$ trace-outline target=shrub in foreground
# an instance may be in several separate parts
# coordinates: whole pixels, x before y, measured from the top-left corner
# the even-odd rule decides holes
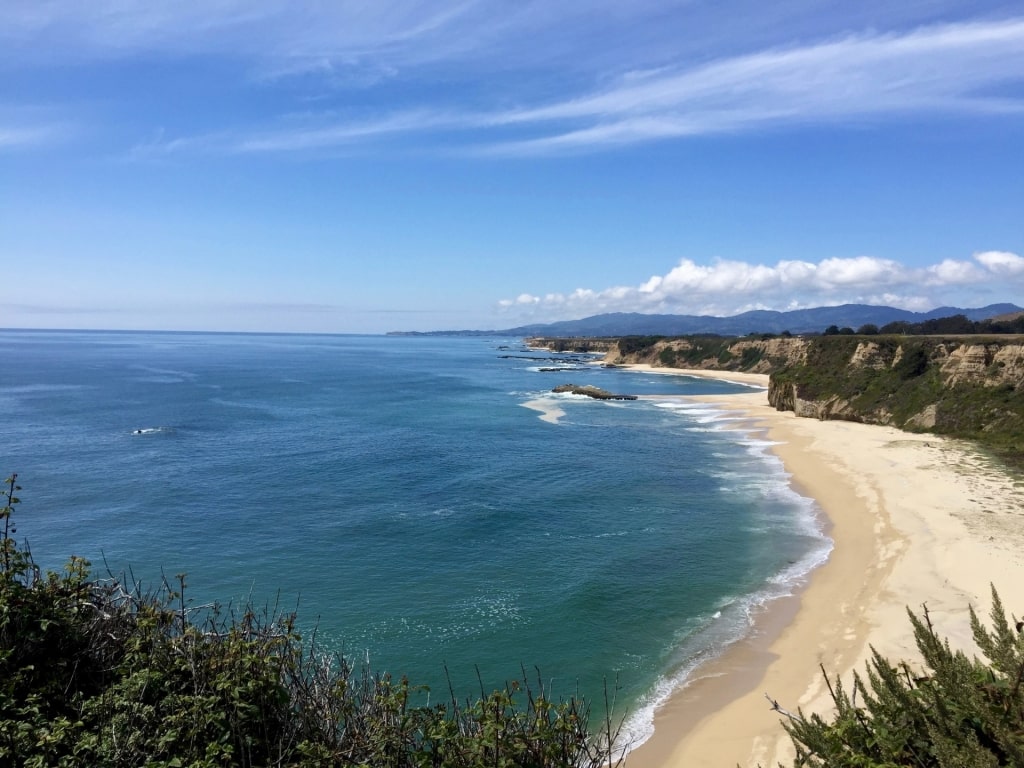
[[[970,619],[975,640],[985,659],[969,658],[939,637],[925,608],[923,618],[908,611],[924,667],[917,673],[904,661],[894,666],[874,650],[866,671],[867,679],[855,674],[850,692],[837,680],[827,680],[836,712],[829,721],[817,715],[789,714],[784,725],[798,751],[795,765],[817,768],[891,768],[899,765],[920,768],[991,768],[997,766],[1024,766],[1024,622],[1007,619],[999,595],[992,589],[991,629],[985,628],[971,608]]]
[[[244,609],[192,608],[186,598],[184,576],[149,592],[116,578],[93,578],[88,562],[74,557],[62,574],[42,574],[26,548],[16,544],[12,517],[18,488],[14,475],[6,481],[5,502],[0,519],[0,765],[39,766],[198,766],[371,766],[468,768],[474,766],[594,767],[619,763],[611,751],[618,731],[606,715],[601,736],[590,734],[588,705],[578,698],[553,702],[541,682],[517,681],[476,701],[460,703],[453,693],[447,703],[414,706],[419,687],[350,663],[344,656],[319,653],[314,642],[305,643],[297,632],[294,614]]]

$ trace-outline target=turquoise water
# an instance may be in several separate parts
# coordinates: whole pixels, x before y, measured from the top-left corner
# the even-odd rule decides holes
[[[828,551],[810,502],[794,494],[766,442],[736,429],[728,414],[686,399],[690,395],[750,391],[724,382],[596,368],[583,358],[529,350],[517,339],[0,331],[0,413],[4,436],[0,471],[20,473],[19,531],[44,567],[59,568],[72,553],[149,582],[184,571],[194,603],[252,600],[296,608],[307,631],[316,624],[319,642],[446,693],[445,668],[462,696],[478,692],[477,671],[489,689],[536,667],[557,695],[582,694],[600,700],[606,680],[635,738],[649,733],[652,707],[704,660],[750,630],[750,610],[792,589]],[[549,392],[567,381],[619,392],[672,395],[669,399],[605,402]],[[538,400],[565,413],[555,424],[524,404]]]

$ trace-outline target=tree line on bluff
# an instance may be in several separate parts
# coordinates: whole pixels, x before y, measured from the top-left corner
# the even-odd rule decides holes
[[[1024,334],[1024,312],[1007,319],[992,319],[973,321],[961,314],[914,323],[903,321],[894,321],[881,326],[871,323],[864,324],[856,329],[831,325],[820,332],[822,336],[886,335],[922,336],[927,335],[997,335]],[[646,335],[629,335],[618,338],[617,342],[620,353],[626,355],[642,353],[659,342],[675,339],[734,339],[743,337],[729,337],[716,334],[693,334],[684,336]],[[556,351],[574,350],[585,351],[584,341],[576,339],[552,339],[548,341]],[[776,338],[792,338],[795,334],[785,330],[779,333],[767,332],[751,332],[745,337],[765,341]],[[816,334],[801,334],[805,336],[813,336]]]
[[[927,335],[1024,334],[1024,312],[1015,317],[1003,320],[993,319],[974,321],[961,314],[914,323],[903,321],[894,321],[880,327],[870,323],[862,325],[855,331],[851,328],[831,325],[823,331],[823,335]]]

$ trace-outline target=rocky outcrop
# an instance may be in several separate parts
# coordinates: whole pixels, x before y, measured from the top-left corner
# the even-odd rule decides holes
[[[768,400],[770,405],[781,411],[791,411],[800,417],[822,420],[839,420],[889,425],[893,423],[893,415],[883,408],[876,408],[869,411],[861,411],[848,399],[835,394],[818,399],[807,399],[800,397],[796,384],[780,381],[772,376],[769,380]]]
[[[567,393],[585,396],[600,400],[637,400],[638,396],[634,395],[616,394],[607,391],[598,387],[591,385],[585,385],[581,386],[572,384],[564,384],[556,387],[551,391],[554,393]]]
[[[864,366],[875,369],[881,369],[886,367],[890,364],[886,360],[878,343],[870,341],[859,342],[850,361],[850,365],[857,366]]]
[[[1001,344],[997,343],[973,344],[964,343],[951,350],[943,344],[937,351],[937,357],[941,362],[941,370],[948,383],[954,386],[958,384],[970,382],[993,387],[1009,383],[1015,386],[1024,385],[1024,344]]]

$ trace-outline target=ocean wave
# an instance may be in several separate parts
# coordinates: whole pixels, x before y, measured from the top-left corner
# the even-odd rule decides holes
[[[832,541],[823,535],[821,539],[806,555],[770,577],[761,588],[745,596],[723,598],[716,606],[716,610],[701,617],[698,625],[684,633],[675,650],[676,661],[672,669],[659,677],[648,693],[638,701],[634,712],[623,724],[622,742],[631,751],[653,737],[655,714],[662,705],[698,680],[719,676],[707,666],[721,657],[738,643],[750,637],[757,631],[758,619],[777,600],[792,596],[805,585],[811,572],[827,561],[832,549]]]
[[[198,378],[198,374],[190,371],[181,370],[139,365],[140,366],[132,366],[131,370],[138,371],[143,374],[151,374],[138,376],[136,380],[154,383],[178,383],[191,382]]]
[[[0,385],[0,394],[8,395],[34,394],[38,393],[63,392],[76,390],[87,389],[89,385],[67,384],[29,384],[27,385],[10,385],[4,386]]]
[[[736,644],[757,632],[758,620],[776,601],[793,595],[804,586],[811,573],[827,561],[834,545],[825,532],[825,521],[815,500],[802,495],[795,490],[781,460],[769,450],[776,442],[748,435],[729,429],[721,450],[711,453],[720,464],[707,473],[723,482],[717,490],[728,495],[738,495],[763,501],[755,505],[756,513],[744,529],[769,534],[785,528],[806,542],[804,552],[764,579],[760,586],[747,594],[722,596],[710,611],[680,629],[667,669],[640,700],[624,725],[624,739],[633,749],[653,736],[655,712],[671,698],[698,680],[716,674],[709,665]],[[719,423],[714,416],[723,412],[700,403],[687,407],[676,403],[658,404],[696,422],[701,426],[686,427],[687,431],[724,434],[724,428],[711,426]],[[746,458],[737,463],[738,456],[724,447],[728,444],[741,447]]]

